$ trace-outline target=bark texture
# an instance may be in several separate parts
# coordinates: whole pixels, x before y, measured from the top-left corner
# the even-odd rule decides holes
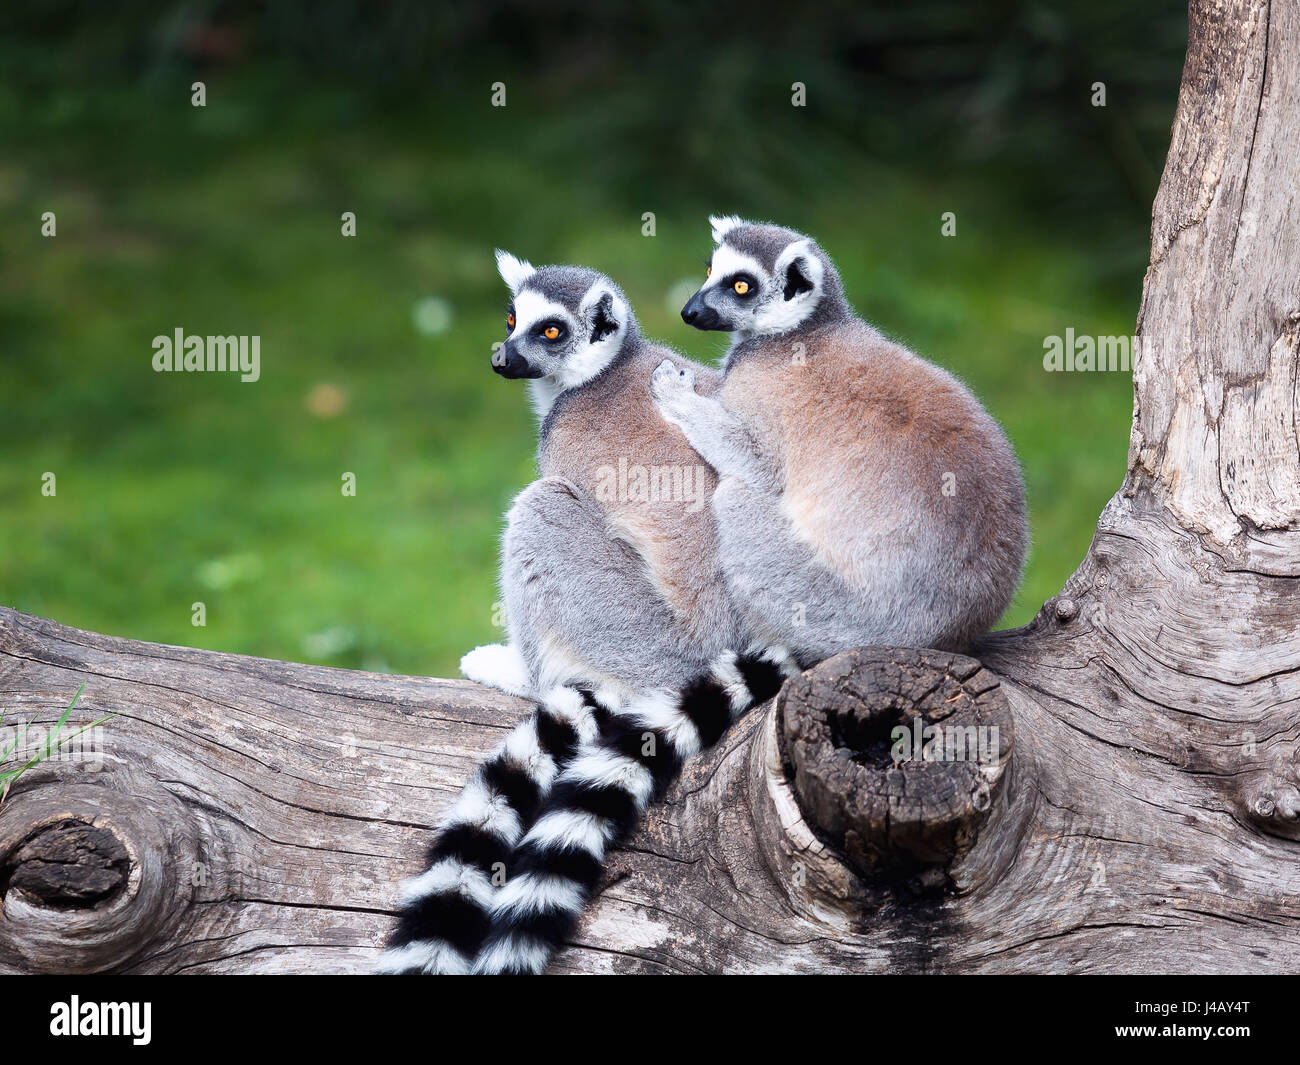
[[[1153,213],[1151,258],[1137,327],[1145,352],[1137,366],[1129,470],[1077,571],[1027,628],[991,636],[970,657],[866,647],[824,663],[747,717],[710,755],[696,760],[610,867],[597,901],[555,970],[590,972],[1167,972],[1297,971],[1300,967],[1300,441],[1297,432],[1297,354],[1300,336],[1300,7],[1292,0],[1193,0],[1188,54],[1168,159]],[[413,871],[438,810],[527,706],[467,683],[342,671],[111,639],[0,608],[0,704],[14,717],[54,721],[84,680],[81,714],[109,714],[102,767],[54,761],[24,776],[0,807],[0,972],[364,972],[388,929],[397,880]],[[998,727],[982,761],[893,760],[894,727]]]

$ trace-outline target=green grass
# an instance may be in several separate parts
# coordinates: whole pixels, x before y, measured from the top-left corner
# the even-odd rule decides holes
[[[84,682],[77,690],[68,706],[53,725],[33,755],[25,761],[19,761],[14,756],[26,737],[32,720],[16,728],[14,739],[6,746],[0,749],[0,803],[3,803],[15,781],[24,774],[55,754],[65,744],[86,732],[103,724],[116,715],[106,715],[66,735],[62,734],[69,717],[85,687]],[[5,713],[0,710],[0,727],[4,724]]]
[[[703,360],[720,355],[719,338],[686,330],[667,297],[674,284],[701,275],[710,209],[770,217],[815,234],[840,264],[851,300],[868,319],[965,379],[1006,427],[1025,466],[1034,538],[1027,578],[1005,624],[1025,623],[1074,568],[1124,470],[1132,386],[1124,374],[1045,374],[1040,364],[1045,333],[1131,333],[1147,234],[1131,228],[1120,242],[1022,217],[1014,188],[976,168],[942,175],[843,151],[801,161],[794,173],[818,175],[818,196],[781,182],[783,169],[731,197],[609,185],[592,157],[553,147],[519,115],[469,115],[459,107],[354,117],[336,100],[303,105],[250,79],[211,86],[208,109],[190,109],[187,92],[165,104],[155,92],[25,108],[0,94],[0,131],[12,148],[0,162],[0,204],[6,237],[0,268],[0,602],[78,627],[153,641],[423,674],[452,674],[463,650],[500,635],[492,626],[499,523],[511,497],[534,476],[535,427],[522,388],[489,372],[490,344],[501,336],[504,296],[490,253],[499,244],[537,262],[576,261],[611,272],[626,288],[648,333]],[[261,335],[261,381],[151,371],[151,339],[181,326],[188,332]],[[450,328],[431,334],[416,328],[416,305],[433,297],[451,310]],[[306,397],[323,383],[341,390],[347,407],[335,417],[313,415]],[[958,237],[940,236],[940,212],[957,211]],[[341,237],[339,214],[357,212],[358,236]],[[657,237],[640,236],[642,210],[657,212]],[[39,218],[57,212],[58,237],[40,237]],[[342,473],[357,474],[356,498],[340,494]],[[206,604],[206,628],[191,625],[192,603]],[[57,496],[41,495],[43,472],[57,475]]]

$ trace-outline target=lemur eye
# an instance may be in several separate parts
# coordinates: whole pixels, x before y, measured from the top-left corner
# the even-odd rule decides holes
[[[706,266],[706,278],[711,277],[711,264]]]
[[[515,315],[514,316],[513,312],[507,314],[507,324],[508,328],[513,329],[516,323]]]
[[[556,326],[553,325],[546,328],[543,332],[544,337],[549,340],[557,340],[560,334],[560,329]]]
[[[748,282],[741,280],[736,280],[733,286],[734,291],[739,295],[744,295],[748,293],[750,287]]]

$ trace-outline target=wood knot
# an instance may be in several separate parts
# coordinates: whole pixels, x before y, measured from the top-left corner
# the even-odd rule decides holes
[[[190,873],[198,856],[194,824],[171,795],[127,776],[95,785],[65,784],[55,775],[31,780],[0,806],[0,970],[54,973],[89,973],[115,970],[168,942],[170,932],[183,918],[194,892]]]
[[[91,907],[116,895],[126,883],[132,865],[126,848],[111,830],[73,819],[66,819],[40,827],[9,854],[0,870],[0,899],[13,887],[48,907]]]
[[[1013,721],[998,679],[973,658],[938,651],[896,648],[862,648],[836,656],[789,683],[778,698],[783,754],[793,775],[795,793],[807,819],[859,874],[876,882],[906,882],[927,892],[948,886],[947,869],[969,851],[1000,793],[1013,742]]]
[[[1274,764],[1252,771],[1243,776],[1239,791],[1239,800],[1247,816],[1268,833],[1294,839],[1300,838],[1300,767],[1286,765],[1279,760]]]
[[[1062,597],[1057,599],[1055,607],[1055,614],[1057,619],[1062,622],[1068,622],[1074,619],[1078,614],[1078,606],[1074,599],[1066,597]]]

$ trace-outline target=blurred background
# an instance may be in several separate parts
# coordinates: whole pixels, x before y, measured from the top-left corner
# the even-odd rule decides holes
[[[1043,372],[1045,335],[1131,335],[1147,258],[1150,209],[1168,142],[1186,38],[1186,8],[1173,0],[1121,0],[700,5],[661,0],[618,11],[598,2],[284,3],[125,3],[6,4],[0,34],[0,603],[79,627],[147,640],[403,673],[453,675],[461,652],[498,637],[495,578],[501,514],[534,473],[536,429],[522,386],[489,372],[490,344],[502,338],[506,296],[491,259],[497,245],[535,262],[574,261],[612,273],[633,300],[646,332],[702,360],[720,356],[725,340],[686,329],[676,313],[704,272],[710,212],[770,219],[813,234],[839,264],[852,303],[881,329],[963,377],[1007,429],[1025,468],[1034,538],[1025,582],[1003,625],[1025,624],[1075,567],[1125,469],[1132,387],[1127,374]],[[261,336],[261,378],[152,372],[153,336],[186,333]],[[341,236],[342,212],[356,212],[356,237]],[[191,106],[192,82],[206,83],[206,107]],[[41,236],[42,213],[55,212],[57,236]],[[806,107],[791,106],[792,82],[806,85]],[[490,106],[494,82],[505,83],[506,107]],[[956,236],[941,235],[943,212],[956,213]],[[356,474],[356,497],[341,494],[343,473]],[[57,495],[41,494],[44,473],[55,473]],[[655,213],[655,236],[642,236],[644,213]]]

